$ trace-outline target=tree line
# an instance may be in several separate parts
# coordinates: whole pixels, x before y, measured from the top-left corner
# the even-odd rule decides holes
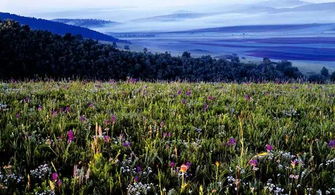
[[[4,80],[9,79],[26,79],[43,78],[64,79],[62,78],[93,80],[125,80],[130,77],[148,81],[166,80],[171,81],[176,80],[197,81],[220,82],[244,82],[251,81],[255,82],[274,81],[288,81],[302,79],[306,79],[301,72],[288,61],[274,62],[266,58],[260,64],[246,63],[241,63],[238,56],[232,56],[222,59],[216,59],[209,56],[204,56],[197,58],[193,58],[190,53],[184,52],[182,56],[175,57],[168,53],[152,53],[145,50],[142,52],[134,52],[116,48],[116,44],[102,44],[97,41],[90,39],[85,39],[78,35],[67,34],[63,36],[50,33],[46,31],[32,30],[27,26],[11,20],[0,21],[0,79]]]

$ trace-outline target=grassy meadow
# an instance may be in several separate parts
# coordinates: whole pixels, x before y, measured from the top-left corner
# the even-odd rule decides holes
[[[198,83],[152,83],[131,81],[127,82],[24,82],[0,83],[0,194],[158,194],[162,195],[185,194],[335,194],[335,85],[289,84],[248,84]]]

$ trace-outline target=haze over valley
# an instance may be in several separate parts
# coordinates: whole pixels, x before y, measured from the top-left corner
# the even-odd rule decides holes
[[[23,15],[46,19],[87,28],[121,39],[130,40],[130,50],[140,51],[145,48],[152,52],[163,52],[167,51],[174,55],[180,55],[185,51],[191,52],[193,56],[210,55],[217,57],[223,57],[227,55],[236,54],[246,61],[258,61],[265,57],[275,60],[289,60],[305,72],[318,71],[323,65],[335,71],[335,43],[335,13],[335,3],[330,1],[270,0],[226,1],[189,1],[181,2],[175,1],[160,3],[148,0],[135,3],[129,0],[122,3],[115,4],[111,2],[105,2],[99,6],[95,6],[87,1],[83,1],[79,6],[75,1],[64,9],[59,5],[62,1],[53,2],[53,9],[41,10],[36,0],[29,10],[18,7],[12,8],[12,4],[4,2],[5,11],[11,11]]]

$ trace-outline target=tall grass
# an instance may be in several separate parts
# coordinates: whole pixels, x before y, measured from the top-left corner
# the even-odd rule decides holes
[[[4,83],[0,84],[0,193],[51,194],[237,194],[335,194],[335,124],[335,85],[281,84],[164,83],[124,82],[120,83],[74,82],[34,82]]]

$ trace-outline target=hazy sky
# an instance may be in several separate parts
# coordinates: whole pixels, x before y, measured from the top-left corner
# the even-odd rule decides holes
[[[147,8],[158,7],[175,7],[194,6],[204,4],[224,4],[231,3],[238,4],[258,2],[267,0],[93,0],[95,1],[89,0],[0,0],[0,11],[15,12],[24,13],[40,11],[54,11],[75,9],[86,8],[99,8],[126,7]],[[309,2],[319,3],[326,2],[335,2],[335,0],[303,0]],[[277,1],[283,1],[281,0],[274,0]],[[297,0],[290,0],[295,1]]]
[[[223,9],[230,8],[239,4],[256,4],[264,1],[271,2],[270,4],[282,4],[287,5],[293,2],[299,2],[299,0],[0,0],[0,12],[8,12],[21,15],[48,19],[61,18],[90,18],[114,20],[114,21],[123,22],[139,18],[151,17],[157,15],[162,15],[176,12],[185,11],[201,12],[222,11]],[[306,2],[318,3],[329,2],[335,2],[335,0],[303,0]]]

